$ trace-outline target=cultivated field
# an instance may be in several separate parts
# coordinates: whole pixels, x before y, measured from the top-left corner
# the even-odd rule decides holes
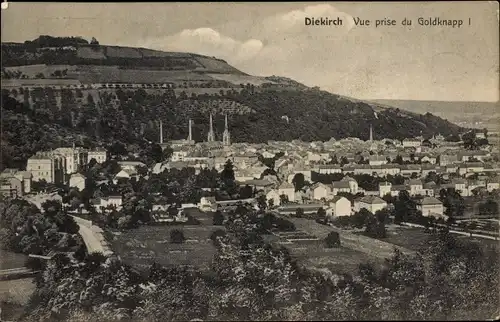
[[[209,269],[214,254],[216,250],[211,241],[210,236],[213,231],[225,228],[220,226],[196,225],[178,225],[174,226],[144,226],[131,230],[119,233],[114,233],[114,240],[111,242],[113,251],[119,255],[125,262],[141,269],[146,269],[155,261],[164,266],[177,265],[195,266],[201,269]],[[170,242],[170,232],[175,229],[179,229],[183,231],[186,241],[182,244],[174,244]]]
[[[214,79],[226,81],[237,85],[244,84],[244,85],[249,84],[247,83],[252,84],[256,86],[262,85],[264,83],[275,83],[266,79],[262,77],[246,75],[224,74],[206,74],[209,76],[213,78]]]

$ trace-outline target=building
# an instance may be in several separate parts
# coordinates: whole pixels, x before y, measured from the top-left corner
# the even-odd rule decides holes
[[[147,166],[143,163],[139,161],[117,161],[118,165],[120,166],[122,170],[129,170],[136,171],[137,167],[145,167]]]
[[[80,147],[75,147],[74,145],[70,148],[58,148],[53,151],[54,154],[61,157],[63,161],[64,174],[69,175],[78,171],[78,166],[87,164],[88,160],[88,151]]]
[[[413,139],[407,138],[402,141],[402,144],[404,148],[420,147],[421,145],[421,140],[417,139]]]
[[[329,186],[322,183],[317,183],[311,186],[312,196],[314,200],[329,199],[332,195],[332,188]]]
[[[423,216],[427,217],[431,217],[442,218],[444,215],[444,209],[443,205],[441,201],[433,197],[428,196],[417,202],[417,210],[421,211]]]
[[[200,201],[198,205],[198,206],[201,211],[208,212],[213,212],[217,210],[217,205],[215,197],[211,196],[213,197],[201,197]]]
[[[369,157],[369,165],[373,166],[377,166],[384,165],[388,163],[388,161],[386,157],[382,155],[373,155]]]
[[[20,171],[17,169],[10,168],[6,168],[0,175],[0,182],[2,186],[2,194],[6,195],[15,196],[21,196],[31,192],[31,188],[32,176],[31,172],[27,171]]]
[[[69,182],[69,187],[73,187],[76,188],[81,191],[85,189],[85,184],[86,178],[84,175],[77,173],[70,175]]]
[[[339,196],[335,196],[330,202],[330,207],[327,211],[327,215],[328,214],[334,217],[344,216],[348,216],[352,214],[352,207],[351,203],[347,198]]]
[[[387,207],[387,202],[384,200],[376,196],[365,196],[355,201],[355,207],[356,211],[359,211],[364,208],[374,214],[378,211],[383,209]]]
[[[64,161],[62,157],[58,156],[51,152],[38,152],[33,156],[28,159],[26,168],[32,175],[32,180],[37,182],[43,180],[44,180],[48,183],[56,183],[63,182],[64,178]]]
[[[294,202],[295,200],[295,188],[293,184],[287,182],[283,182],[278,188],[278,193],[281,197],[281,195],[285,195],[288,197],[288,201]]]
[[[101,148],[98,148],[90,150],[87,153],[87,164],[90,163],[90,160],[94,159],[96,162],[100,164],[105,162],[107,159],[107,152],[105,149]]]
[[[105,212],[111,208],[115,208],[118,212],[122,207],[122,196],[118,195],[113,195],[106,198],[97,198],[99,199],[93,201],[93,206],[98,210]]]
[[[280,195],[278,191],[279,190],[274,189],[272,190],[271,190],[266,194],[266,198],[268,205],[272,202],[273,206],[277,206],[280,205]]]
[[[387,182],[383,182],[379,183],[379,197],[381,197],[381,198],[388,194],[390,195],[391,193],[391,189],[392,185],[391,183],[386,181]]]

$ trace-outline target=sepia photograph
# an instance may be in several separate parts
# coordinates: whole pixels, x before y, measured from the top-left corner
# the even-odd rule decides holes
[[[157,321],[462,321],[500,319],[500,142],[499,1],[377,2],[151,2],[140,3],[28,2],[1,2],[0,321],[142,322]]]

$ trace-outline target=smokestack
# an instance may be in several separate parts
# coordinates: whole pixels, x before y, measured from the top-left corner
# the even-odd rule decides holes
[[[189,119],[189,133],[188,140],[191,141],[192,141],[192,121],[193,120]]]
[[[162,122],[160,119],[160,144],[163,144],[163,133]]]
[[[370,125],[370,136],[369,141],[372,142],[373,140],[373,132],[372,125]]]

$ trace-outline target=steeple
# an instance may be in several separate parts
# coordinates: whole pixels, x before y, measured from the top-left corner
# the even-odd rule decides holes
[[[225,129],[223,133],[223,145],[227,146],[231,145],[230,138],[230,134],[228,128],[228,122],[227,113],[225,116]]]
[[[214,142],[215,140],[215,136],[213,131],[212,118],[212,114],[210,114],[210,126],[208,135],[207,140],[209,142]]]

